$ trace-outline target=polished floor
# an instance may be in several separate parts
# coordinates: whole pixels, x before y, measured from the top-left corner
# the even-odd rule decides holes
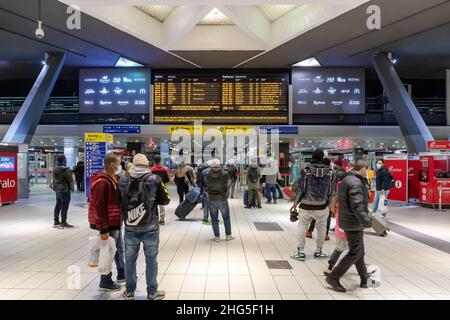
[[[178,200],[174,195],[172,202],[167,209],[167,223],[161,230],[161,242],[159,258],[159,287],[167,292],[167,299],[216,300],[241,299],[294,299],[298,300],[331,299],[395,300],[418,299],[450,299],[450,255],[443,251],[411,238],[416,232],[442,240],[449,245],[450,212],[438,213],[429,209],[394,206],[390,208],[390,220],[397,225],[404,227],[384,238],[378,237],[368,232],[365,239],[367,264],[380,266],[382,279],[380,288],[362,289],[358,288],[359,278],[353,268],[341,281],[350,291],[345,294],[337,294],[326,286],[322,273],[326,265],[326,260],[315,260],[312,256],[315,245],[314,240],[307,239],[308,261],[300,262],[289,259],[296,246],[296,224],[290,222],[288,211],[290,204],[282,200],[278,205],[266,204],[262,210],[244,210],[241,198],[230,200],[233,232],[237,239],[233,241],[212,242],[212,226],[202,224],[202,211],[197,207],[187,221],[177,221],[173,213]],[[96,233],[88,228],[84,196],[80,193],[73,194],[69,215],[69,223],[76,225],[75,229],[61,230],[52,228],[52,218],[54,195],[44,188],[34,187],[31,198],[0,208],[0,299],[120,299],[120,293],[106,293],[98,291],[98,273],[87,266],[87,251],[88,237]],[[139,283],[136,299],[145,299],[145,285],[143,253],[138,262]],[[258,231],[254,222],[272,222],[277,224],[283,231]],[[266,260],[288,261],[293,269],[269,269]],[[80,271],[80,285],[74,287],[74,271]],[[325,244],[325,250],[330,253],[333,249],[333,238]]]

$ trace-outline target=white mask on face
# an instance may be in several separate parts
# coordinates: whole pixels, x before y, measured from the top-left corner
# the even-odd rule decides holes
[[[377,164],[376,167],[377,165],[377,169],[381,169],[382,165],[383,164]]]
[[[120,164],[116,169],[114,174],[117,176],[121,174],[123,170],[122,166]]]

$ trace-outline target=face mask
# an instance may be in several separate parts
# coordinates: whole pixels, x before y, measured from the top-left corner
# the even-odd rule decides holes
[[[121,174],[123,170],[122,166],[120,165],[116,168],[115,173],[116,176]]]
[[[378,169],[381,169],[382,165],[383,164],[378,164],[376,165]]]

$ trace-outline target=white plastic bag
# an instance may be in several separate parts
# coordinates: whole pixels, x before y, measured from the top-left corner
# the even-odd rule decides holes
[[[111,272],[112,268],[113,259],[116,252],[116,247],[114,238],[110,237],[109,238],[108,240],[101,240],[100,243],[100,249],[98,267],[98,272],[103,275],[107,275]]]
[[[388,209],[387,204],[387,200],[384,193],[383,192],[380,196],[378,207],[376,214],[377,214],[384,217],[387,213]]]
[[[370,287],[376,288],[380,286],[381,286],[381,270],[379,266],[375,265],[371,265],[367,266],[367,271],[370,276],[370,279],[373,281],[370,283]]]
[[[89,255],[88,253],[89,259],[88,266],[92,268],[94,268],[98,267],[99,256],[100,252],[100,243],[101,241],[100,236],[96,235],[98,236],[89,237]]]

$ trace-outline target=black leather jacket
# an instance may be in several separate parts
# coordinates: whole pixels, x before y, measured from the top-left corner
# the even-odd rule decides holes
[[[339,187],[339,224],[341,229],[348,231],[361,231],[367,228],[371,227],[372,222],[368,215],[369,185],[366,178],[354,172],[349,172],[347,176],[342,181]]]

